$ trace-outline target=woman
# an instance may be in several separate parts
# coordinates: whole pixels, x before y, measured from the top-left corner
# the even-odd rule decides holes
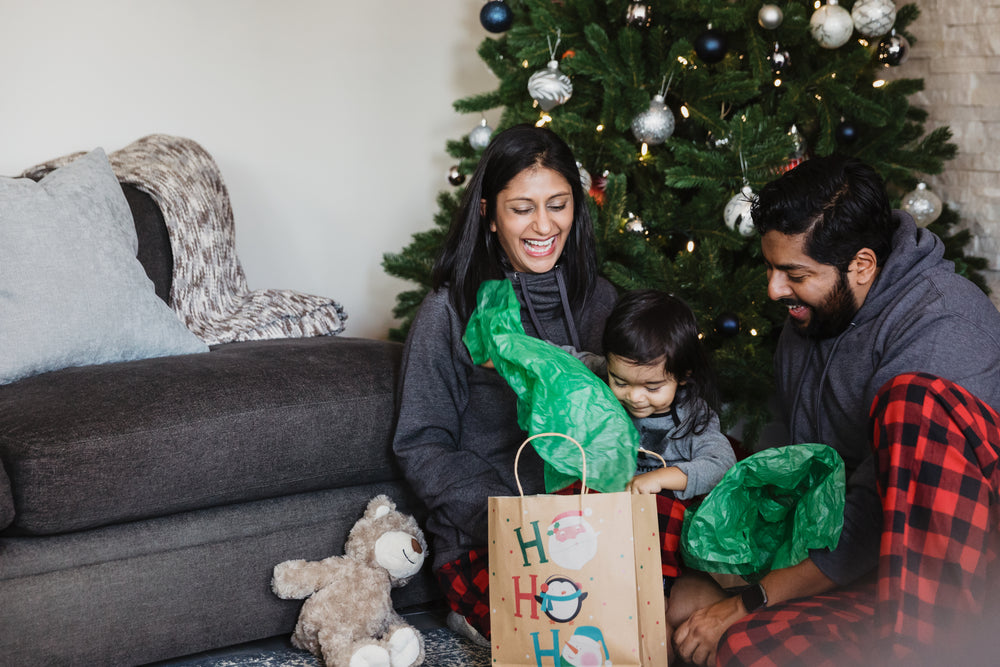
[[[475,367],[462,340],[481,282],[496,279],[509,279],[521,304],[521,319],[527,334],[576,351],[600,354],[603,326],[617,296],[611,284],[598,276],[593,230],[576,162],[569,147],[551,130],[520,124],[497,135],[486,149],[466,191],[434,269],[433,286],[413,321],[404,352],[399,415],[393,447],[410,484],[428,507],[427,531],[432,535],[433,567],[453,611],[448,624],[480,641],[489,634],[486,557],[488,497],[517,495],[513,471],[514,454],[526,435],[517,425],[516,396],[489,363]],[[520,462],[520,475],[526,494],[543,493],[542,462],[533,451]]]

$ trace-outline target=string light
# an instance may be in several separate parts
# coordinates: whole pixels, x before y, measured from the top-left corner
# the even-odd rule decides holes
[[[548,123],[552,121],[552,117],[546,113],[542,112],[539,119],[536,123],[536,127],[543,127]]]
[[[521,64],[523,68],[527,69],[529,66],[529,62],[526,58],[525,60],[523,60]]]
[[[776,87],[780,87],[782,85],[782,81],[780,78],[776,78],[774,82],[774,86]]]
[[[872,86],[875,88],[880,88],[886,85],[888,83],[884,80],[880,79],[873,81]]]
[[[695,243],[693,240],[689,240],[687,244],[686,248],[689,253],[693,253],[695,249]]]
[[[604,129],[605,129],[603,124],[599,124],[596,128],[596,131],[599,132],[599,133],[604,131]]]
[[[686,105],[682,105],[680,108],[680,112],[682,116],[686,119],[689,118],[690,113]]]
[[[648,148],[647,143],[643,142],[640,151],[641,157],[643,157],[647,156],[648,152]]]
[[[758,334],[757,330],[752,328],[749,332],[751,336],[757,336]]]

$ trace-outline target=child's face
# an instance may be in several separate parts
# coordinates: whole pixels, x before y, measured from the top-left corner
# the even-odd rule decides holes
[[[609,353],[608,358],[609,384],[616,397],[631,415],[638,418],[643,418],[668,411],[673,403],[679,383],[673,376],[667,373],[661,360],[648,364],[636,364],[627,359]]]

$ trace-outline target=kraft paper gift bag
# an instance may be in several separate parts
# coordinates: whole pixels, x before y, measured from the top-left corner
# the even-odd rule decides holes
[[[660,541],[654,496],[625,493],[587,493],[585,483],[579,495],[546,495],[524,496],[518,479],[519,497],[489,497],[489,557],[492,666],[497,667],[519,666],[532,667],[662,667],[667,665],[665,610],[660,561]]]

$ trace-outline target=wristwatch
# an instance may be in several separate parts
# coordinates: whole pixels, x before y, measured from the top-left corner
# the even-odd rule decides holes
[[[747,613],[752,613],[766,606],[768,601],[766,593],[761,584],[757,583],[750,586],[744,589],[740,592],[740,596]]]

